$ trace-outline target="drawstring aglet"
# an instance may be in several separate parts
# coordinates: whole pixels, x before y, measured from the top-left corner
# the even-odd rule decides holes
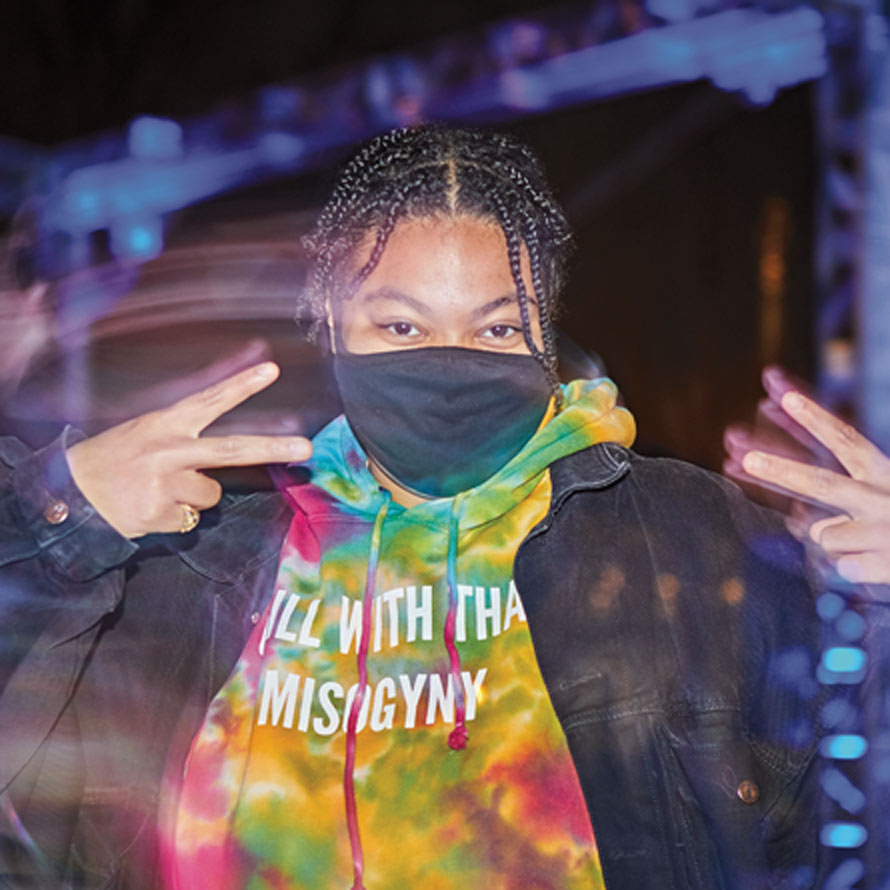
[[[468,737],[468,732],[464,723],[460,723],[448,734],[448,744],[452,750],[462,750],[466,748]]]

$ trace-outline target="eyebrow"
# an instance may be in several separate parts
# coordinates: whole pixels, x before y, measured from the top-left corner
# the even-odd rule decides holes
[[[362,299],[366,303],[373,303],[383,301],[392,301],[405,304],[426,317],[432,316],[429,306],[422,301],[389,286],[383,286],[365,294]],[[515,291],[501,296],[486,303],[471,312],[472,318],[477,319],[483,318],[496,310],[508,305],[518,303],[518,297]],[[533,296],[528,295],[528,304],[538,309],[537,301]]]
[[[414,309],[428,318],[432,313],[425,303],[387,285],[367,293],[363,296],[362,301],[367,304],[384,301],[392,301],[402,303]]]
[[[498,309],[511,304],[518,304],[518,296],[516,291],[497,298],[477,308],[472,314],[472,318],[483,318]],[[531,294],[527,295],[528,304],[536,309],[539,307],[537,301]]]

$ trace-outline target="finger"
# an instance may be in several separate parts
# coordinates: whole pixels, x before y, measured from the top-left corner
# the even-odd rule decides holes
[[[845,520],[840,517],[835,517],[835,521],[823,520],[813,525],[810,530],[810,535],[828,554],[836,556],[847,553],[856,553],[886,549],[890,554],[890,523],[866,520]]]
[[[222,356],[208,365],[189,375],[185,380],[185,385],[179,392],[206,389],[217,383],[222,382],[240,372],[248,371],[271,360],[272,352],[268,342],[261,338],[255,338],[242,345],[233,352]]]
[[[188,504],[199,511],[206,510],[216,505],[222,494],[222,488],[216,480],[196,471],[178,472],[174,478],[170,479],[162,491],[155,491],[153,497],[148,493],[140,502],[133,515],[126,517],[128,523],[133,523],[132,529],[128,529],[128,536],[137,537],[148,533],[163,532],[178,532],[182,527],[184,519],[183,505]]]
[[[782,497],[785,505],[782,512],[787,512],[796,495],[786,489],[765,479],[753,475],[747,471],[743,463],[744,457],[753,452],[745,452],[739,460],[732,458],[725,459],[722,466],[723,473],[743,486],[751,486],[758,490],[773,493]]]
[[[268,411],[251,411],[245,408],[235,416],[225,417],[214,423],[212,433],[214,435],[250,434],[261,435],[299,435],[305,431],[305,423],[299,413],[280,410]]]
[[[241,435],[209,436],[196,439],[182,447],[184,466],[198,469],[259,465],[271,463],[287,463],[307,460],[312,454],[312,443],[304,437]]]
[[[795,502],[793,495],[777,487],[766,483],[746,473],[740,461],[729,458],[723,462],[723,474],[734,480],[743,490],[748,497],[778,512],[787,514],[792,508]]]
[[[163,510],[151,516],[150,521],[144,521],[144,527],[135,537],[147,534],[181,532],[186,518],[185,507],[186,503],[200,510],[196,505],[183,499],[182,501],[171,501],[166,504]]]
[[[767,397],[759,402],[757,411],[758,419],[763,419],[779,430],[787,439],[790,445],[787,456],[824,466],[841,469],[840,465],[832,453],[808,431],[786,413],[778,402]],[[774,448],[769,448],[770,452],[779,450]]]
[[[793,536],[805,543],[810,537],[811,529],[820,521],[826,519],[847,521],[846,514],[833,514],[827,518],[825,514],[825,508],[821,506],[815,506],[797,499],[791,499],[790,506],[785,522],[786,526]]]
[[[797,392],[789,392],[782,397],[781,406],[785,411],[831,451],[854,479],[871,481],[877,476],[890,478],[887,459],[879,449],[851,425],[845,422],[810,399]]]
[[[808,528],[818,520],[829,518],[834,518],[838,515],[833,512],[828,513],[824,507],[820,506],[815,506],[797,499],[792,500],[791,515],[797,520],[806,524]]]
[[[769,365],[764,368],[761,375],[761,380],[764,388],[774,402],[779,405],[782,398],[787,392],[794,391],[801,393],[809,398],[813,398],[808,385],[803,379],[791,373],[777,365]]]
[[[809,502],[836,508],[854,516],[861,515],[874,505],[874,495],[867,486],[848,477],[832,471],[758,451],[751,451],[743,458],[742,466],[747,473],[787,493],[791,493]]]
[[[169,501],[160,515],[152,520],[152,530],[162,532],[181,532],[186,519],[185,506],[191,507],[200,512],[214,507],[219,501],[223,492],[222,487],[216,480],[198,472],[182,473],[176,480],[174,487],[174,498]]]
[[[837,560],[836,565],[839,574],[845,579],[853,583],[868,584],[890,584],[890,558],[886,553],[868,552],[849,556],[844,556]]]
[[[183,399],[161,412],[166,422],[195,436],[221,416],[271,384],[279,375],[279,367],[271,362],[264,362],[230,377]]]
[[[724,430],[723,439],[724,449],[733,462],[740,464],[744,454],[757,447],[753,444],[754,440],[747,428],[740,425],[731,425]]]
[[[731,457],[723,461],[722,470],[725,475],[735,480],[740,484],[756,486],[759,489],[763,489],[774,492],[781,495],[787,499],[793,497],[790,493],[774,485],[772,485],[748,473],[745,469],[741,460]]]
[[[790,509],[784,519],[785,526],[792,535],[806,545],[810,540],[810,532],[816,515],[821,516],[825,513],[823,509],[814,507],[792,498]],[[843,520],[847,516],[841,516]]]
[[[723,461],[722,470],[724,474],[740,483],[752,484],[761,488],[770,488],[760,480],[752,476],[746,472],[742,465],[741,458],[737,460],[731,456]],[[787,496],[786,491],[781,493]]]
[[[747,452],[754,450],[764,451],[791,459],[806,460],[809,455],[802,449],[796,446],[793,440],[774,428],[768,430],[762,429],[755,429],[745,425],[734,424],[727,427],[724,432],[723,443],[728,454],[734,459],[740,463]],[[792,422],[785,416],[786,423]]]
[[[218,481],[200,472],[192,471],[181,475],[176,481],[174,488],[176,501],[189,504],[199,510],[209,509],[218,503],[222,495],[222,486]]]
[[[824,517],[808,525],[807,534],[809,538],[824,549],[823,540],[823,536],[828,528],[836,525],[853,522],[846,514],[839,514],[834,516]]]

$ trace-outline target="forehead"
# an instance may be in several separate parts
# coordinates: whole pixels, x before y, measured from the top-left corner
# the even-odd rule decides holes
[[[377,268],[389,274],[422,275],[430,266],[433,259],[453,271],[463,271],[466,265],[475,266],[478,274],[490,274],[495,271],[510,274],[505,238],[500,226],[495,222],[470,216],[462,215],[451,217],[410,218],[399,222],[390,235]]]
[[[378,263],[355,295],[358,301],[385,288],[456,309],[504,295],[515,291],[504,234],[496,222],[468,216],[409,219],[400,221],[393,230]],[[359,249],[353,266],[357,269],[366,261],[375,240],[370,236]]]

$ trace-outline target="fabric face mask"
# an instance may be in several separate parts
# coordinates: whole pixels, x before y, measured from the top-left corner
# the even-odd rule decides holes
[[[514,457],[535,433],[545,414],[552,393],[543,370],[532,356],[453,347],[428,347],[370,354],[334,353],[334,370],[346,417],[362,448],[392,479],[408,490],[427,497],[448,497],[482,483]]]

